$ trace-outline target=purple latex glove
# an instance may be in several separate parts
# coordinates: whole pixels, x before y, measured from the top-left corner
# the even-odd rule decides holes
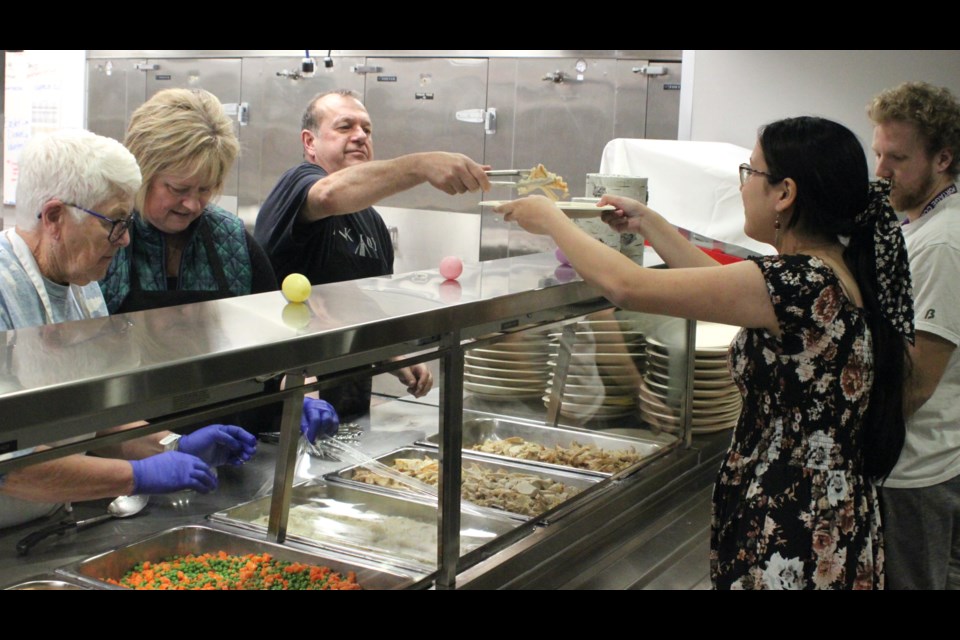
[[[339,418],[334,407],[324,400],[304,397],[303,410],[301,418],[301,433],[313,444],[318,436],[333,437],[339,429]]]
[[[193,455],[203,460],[211,466],[216,467],[225,464],[240,465],[250,459],[256,451],[257,438],[238,426],[214,424],[200,429],[188,435],[184,436],[179,440],[177,450],[181,452]]]
[[[133,494],[156,494],[169,493],[186,489],[191,489],[201,493],[207,493],[217,488],[217,479],[206,462],[192,455],[176,451],[169,451],[140,460],[129,461],[133,468],[134,484]]]

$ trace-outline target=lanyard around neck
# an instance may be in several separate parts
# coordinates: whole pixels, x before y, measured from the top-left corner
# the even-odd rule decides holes
[[[922,211],[919,217],[922,217],[930,212],[941,202],[948,197],[957,193],[958,191],[955,183],[951,183],[951,184],[934,197],[926,206]]]

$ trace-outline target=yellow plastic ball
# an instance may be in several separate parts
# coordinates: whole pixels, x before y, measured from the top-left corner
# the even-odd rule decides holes
[[[289,302],[295,303],[299,303],[303,302],[309,298],[311,291],[311,286],[310,282],[304,275],[297,273],[291,273],[283,280],[281,289],[284,296]]]

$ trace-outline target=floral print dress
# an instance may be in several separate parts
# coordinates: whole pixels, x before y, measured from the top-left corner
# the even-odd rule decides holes
[[[883,560],[878,501],[873,483],[863,475],[862,431],[873,382],[872,340],[863,312],[848,299],[833,271],[820,258],[800,255],[754,258],[763,273],[781,329],[780,339],[761,329],[742,329],[731,348],[730,359],[734,378],[744,398],[743,409],[714,488],[711,540],[711,576],[716,588],[761,589],[883,588]]]

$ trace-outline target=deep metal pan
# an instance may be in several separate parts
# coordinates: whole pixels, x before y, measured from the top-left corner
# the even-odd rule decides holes
[[[624,450],[636,452],[640,457],[638,465],[645,464],[668,449],[665,442],[620,436],[605,435],[601,432],[565,427],[553,427],[498,418],[475,418],[464,421],[462,433],[463,449],[472,455],[555,470],[570,471],[607,478],[614,473],[533,460],[519,459],[502,455],[473,450],[474,446],[480,445],[489,440],[503,440],[513,437],[552,448],[556,446],[569,447],[575,443],[609,451]],[[435,434],[417,443],[422,446],[439,447],[439,435]],[[616,472],[620,473],[637,465],[631,465]]]
[[[408,567],[424,573],[435,571],[437,556],[437,505],[402,496],[358,490],[345,485],[306,483],[294,487],[291,499],[291,518],[288,525],[287,539],[307,545],[331,548],[381,562]],[[515,521],[502,518],[494,518],[464,511],[461,515],[461,554],[465,554],[515,527]],[[267,496],[211,515],[212,520],[264,534],[271,498]],[[400,535],[395,528],[397,524],[407,527],[408,536]],[[314,522],[306,523],[299,520],[311,514]],[[398,522],[397,518],[409,520],[410,524]]]
[[[110,579],[119,580],[138,563],[146,560],[157,561],[179,555],[223,552],[234,555],[268,553],[279,560],[326,566],[340,573],[355,571],[358,583],[365,589],[399,589],[413,584],[414,578],[399,569],[338,555],[333,552],[313,553],[202,526],[182,526],[159,533],[137,542],[85,559],[58,571],[93,587],[101,589],[124,589],[104,581]]]
[[[464,453],[462,465],[475,464],[483,470],[491,472],[504,472],[531,475],[561,483],[578,491],[584,491],[602,480],[600,476],[570,471],[535,468],[511,459],[497,461]],[[371,485],[354,479],[354,473],[361,465],[353,465],[337,472],[325,475],[327,482],[340,483],[366,491],[378,491],[402,495],[406,493],[401,489]],[[402,458],[429,459],[438,460],[438,451],[432,448],[418,447],[404,447],[375,459],[386,466],[392,466],[395,460]],[[476,507],[480,509],[489,509],[495,513],[524,521],[534,517],[490,507]]]

